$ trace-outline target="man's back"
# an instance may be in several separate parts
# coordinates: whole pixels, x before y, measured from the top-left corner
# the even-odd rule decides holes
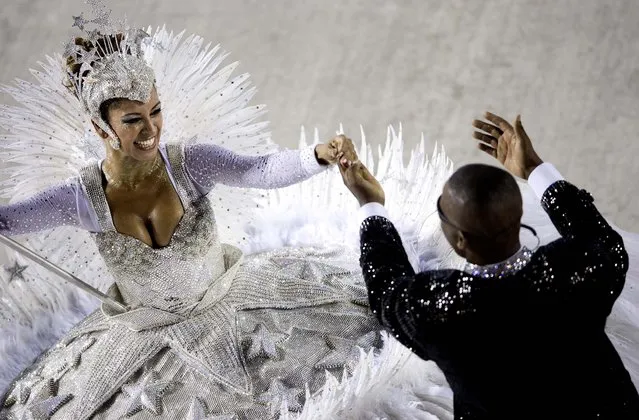
[[[368,217],[362,226],[362,265],[372,307],[380,320],[404,344],[422,358],[435,361],[445,373],[455,395],[455,414],[457,419],[594,418],[619,420],[639,418],[639,397],[629,375],[604,331],[606,318],[624,285],[628,262],[622,239],[606,222],[596,209],[589,194],[564,181],[557,181],[545,191],[542,202],[562,238],[532,253],[524,249],[507,261],[497,264],[479,276],[456,270],[437,270],[415,274],[407,259],[398,235],[390,221],[382,217]]]
[[[443,370],[454,392],[456,419],[582,419],[639,420],[639,395],[604,330],[606,319],[624,286],[629,260],[622,239],[597,210],[590,195],[565,181],[554,167],[539,158],[518,116],[513,124],[488,111],[484,116],[491,122],[473,121],[478,148],[498,160],[509,173],[489,165],[475,164],[462,166],[447,180],[437,204],[443,235],[456,252],[468,261],[464,270],[436,270],[414,273],[397,231],[387,216],[383,188],[361,163],[342,159],[340,169],[345,184],[360,203],[363,220],[360,231],[361,251],[360,261],[372,311],[400,342],[424,359],[434,360]],[[513,176],[528,180],[562,238],[533,252],[520,247],[519,233],[523,209],[521,193]]]
[[[455,394],[455,411],[457,418],[584,418],[596,411],[604,418],[634,418],[639,409],[636,405],[638,397],[629,375],[604,331],[606,316],[596,309],[596,298],[593,302],[590,313],[583,313],[583,305],[576,305],[570,300],[552,305],[542,305],[537,302],[505,296],[496,297],[491,311],[424,337],[426,354],[433,354],[432,358],[444,372]],[[625,406],[633,405],[635,410],[624,414]],[[528,267],[536,266],[535,256]],[[561,279],[562,275],[558,273],[555,278]]]

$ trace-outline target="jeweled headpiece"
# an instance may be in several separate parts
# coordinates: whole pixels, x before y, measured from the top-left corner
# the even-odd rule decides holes
[[[98,0],[89,0],[88,3],[92,6],[95,17],[89,21],[82,16],[74,16],[74,26],[84,33],[83,38],[71,41],[65,48],[65,56],[72,58],[75,64],[80,66],[79,72],[67,72],[69,77],[69,86],[73,88],[77,97],[92,120],[111,137],[111,145],[117,149],[121,144],[108,123],[102,118],[101,107],[104,102],[111,99],[120,98],[144,102],[149,100],[155,80],[154,72],[145,59],[142,46],[151,38],[143,30],[126,28],[124,23],[117,25],[110,21],[110,11]],[[95,25],[95,29],[89,31],[85,29],[89,25]]]

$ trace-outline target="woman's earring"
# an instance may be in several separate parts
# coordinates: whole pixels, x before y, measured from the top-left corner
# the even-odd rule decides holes
[[[110,145],[114,150],[118,150],[121,148],[121,144],[120,140],[116,137],[117,138],[110,137],[109,140]]]
[[[118,137],[115,133],[105,121],[96,122],[94,119],[93,123],[96,130],[101,137],[106,140],[108,139],[110,146],[115,150],[119,150],[121,147],[121,142]]]

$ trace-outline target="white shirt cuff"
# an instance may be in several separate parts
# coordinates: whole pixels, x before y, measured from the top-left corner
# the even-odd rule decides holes
[[[360,207],[358,215],[360,224],[369,217],[376,216],[380,216],[389,219],[388,213],[386,209],[382,204],[376,202],[372,202],[364,205]]]
[[[560,180],[564,179],[557,169],[551,163],[541,163],[529,176],[528,183],[540,200],[544,193],[551,185]]]
[[[310,175],[314,175],[320,173],[328,168],[331,165],[323,165],[318,162],[315,156],[315,145],[305,148],[300,150],[300,158],[302,167],[306,174]]]

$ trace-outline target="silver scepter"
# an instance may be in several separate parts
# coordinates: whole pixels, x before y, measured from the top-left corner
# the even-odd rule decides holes
[[[71,274],[25,247],[19,243],[12,239],[0,234],[0,242],[27,258],[33,261],[74,285],[100,300],[102,302],[115,308],[120,311],[126,311],[130,308],[122,304],[90,285]]]

